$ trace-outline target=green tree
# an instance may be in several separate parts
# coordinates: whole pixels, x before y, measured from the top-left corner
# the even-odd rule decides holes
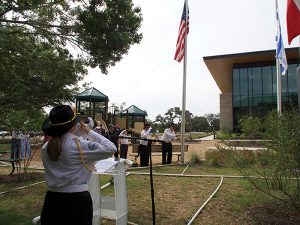
[[[185,116],[186,124],[186,128],[185,130],[191,133],[189,134],[191,135],[192,128],[193,118],[193,114],[187,110],[186,109]]]
[[[24,36],[16,33],[9,38],[1,32],[0,33],[0,105],[1,107],[0,116],[3,109],[26,110],[30,111],[35,110],[40,111],[43,107],[58,104],[64,102],[71,101],[77,88],[77,82],[81,80],[86,72],[80,59],[74,59],[67,50],[57,47],[55,51],[49,43],[39,42],[32,36]],[[17,30],[14,28],[0,28],[0,31],[4,29]]]
[[[6,130],[10,130],[15,129],[19,130],[40,132],[41,130],[41,125],[45,119],[47,114],[43,111],[33,111],[29,113],[28,111],[24,110],[19,110],[19,111],[7,109],[1,112],[1,114],[0,127],[1,127]]]
[[[130,46],[141,41],[142,36],[138,31],[142,21],[141,9],[133,5],[132,0],[86,0],[75,0],[71,1],[57,0],[50,1],[46,0],[3,0],[0,5],[0,108],[0,118],[4,117],[7,111],[26,111],[29,116],[41,112],[43,107],[73,101],[73,96],[78,90],[78,83],[87,73],[86,66],[99,67],[103,73],[107,73],[107,69],[122,59],[122,56],[128,52]]]
[[[247,136],[251,139],[257,138],[261,138],[262,136],[262,131],[264,126],[261,118],[249,116],[250,117],[244,117],[240,119],[239,123],[241,127],[241,131]]]
[[[175,123],[176,120],[181,121],[181,111],[179,107],[175,107],[171,108],[164,114],[165,116],[166,125],[170,124],[171,123]]]
[[[121,60],[123,55],[127,53],[131,45],[141,41],[142,36],[138,31],[141,25],[142,17],[140,8],[133,5],[132,0],[75,0],[71,1],[57,0],[50,1],[44,0],[5,0],[1,2],[0,11],[0,24],[2,28],[1,33],[9,40],[11,36],[17,34],[25,37],[29,36],[50,45],[54,48],[74,47],[77,51],[74,56],[78,57],[86,65],[93,67],[99,67],[103,73],[107,73],[107,68]],[[6,29],[8,28],[21,28],[19,29]]]
[[[196,116],[192,118],[192,131],[202,131],[209,130],[209,124],[206,118],[202,116]]]
[[[215,133],[216,130],[219,130],[220,126],[219,123],[220,125],[220,114],[215,114],[209,113],[211,114],[206,114],[205,116],[210,126],[212,131],[213,131],[214,139],[215,137],[216,134]]]
[[[254,155],[256,164],[254,164],[245,158],[232,146],[228,146],[228,149],[223,149],[226,153],[230,149],[232,159],[234,159],[236,166],[245,177],[248,180],[259,190],[274,198],[290,204],[300,211],[300,146],[300,118],[298,112],[293,110],[283,112],[281,117],[279,116],[275,109],[264,118],[265,131],[263,135],[265,140],[264,144],[266,148],[265,150],[257,152]],[[250,120],[244,124],[244,129],[250,130],[252,127]]]
[[[159,129],[160,130],[162,130],[166,128],[171,123],[175,123],[178,128],[181,126],[181,122],[182,110],[179,108],[181,107],[172,107],[174,108],[170,108],[163,116],[160,114],[157,116],[154,122]],[[188,130],[188,132],[191,128],[191,123],[193,116],[193,114],[187,110],[186,111],[185,115],[186,114],[185,118],[187,122],[186,130]]]

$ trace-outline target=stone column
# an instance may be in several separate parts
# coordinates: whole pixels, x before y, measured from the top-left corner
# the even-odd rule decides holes
[[[223,130],[228,130],[232,131],[233,129],[233,116],[232,97],[232,93],[222,93],[224,94],[220,94],[220,129]]]

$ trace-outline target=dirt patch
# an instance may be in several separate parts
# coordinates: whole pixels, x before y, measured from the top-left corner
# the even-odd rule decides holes
[[[26,173],[8,175],[10,171],[9,169],[1,169],[0,179],[0,183],[3,184],[21,184],[28,181],[32,182],[37,181],[43,180],[44,178],[44,173],[40,172],[35,172],[31,171]]]
[[[243,224],[266,225],[281,225],[285,224],[294,225],[299,225],[300,223],[300,212],[295,210],[292,206],[288,206],[282,202],[279,202],[275,201],[270,203],[262,205],[252,207],[243,214],[236,222],[236,224]]]
[[[185,143],[189,145],[188,150],[185,154],[184,162],[189,162],[190,158],[193,154],[197,154],[199,157],[199,158],[204,160],[205,158],[205,152],[208,151],[208,147],[216,147],[216,145],[224,145],[218,140],[210,140],[212,141],[193,142],[186,142],[188,143]],[[152,159],[153,164],[158,165],[162,164],[162,157],[160,156],[153,156]],[[178,163],[177,158],[177,156],[173,156],[172,161],[173,165],[174,164]],[[131,154],[132,148],[133,147],[129,146],[128,153],[128,155]],[[132,157],[129,157],[130,160],[134,160],[134,157],[130,156]],[[138,162],[139,164],[139,160],[138,158]]]
[[[185,162],[188,162],[192,154],[198,154],[201,159],[205,159],[205,152],[208,151],[207,147],[215,147],[217,143],[218,145],[222,145],[222,143],[218,140],[210,140],[212,141],[194,142],[188,142],[187,144],[189,145],[188,152],[185,153]],[[43,168],[43,166],[41,158],[41,149],[37,149],[34,153],[30,165],[32,167],[39,168]],[[153,156],[152,159],[153,164],[158,165],[162,164],[162,157],[160,156]],[[133,161],[134,157],[133,156],[129,156],[132,152],[132,147],[133,146],[129,145],[128,152],[128,159],[129,159]],[[178,163],[177,158],[178,157],[174,155],[172,161],[172,163]],[[140,163],[139,158],[138,159],[138,163]]]
[[[208,141],[205,141],[197,143],[188,143],[189,145],[188,153],[186,155],[186,160],[184,161],[189,161],[191,155],[195,154],[199,155],[200,158],[204,160],[205,158],[205,153],[210,150],[208,150],[208,147],[216,147],[216,145],[224,145],[219,141],[221,140],[212,140]]]

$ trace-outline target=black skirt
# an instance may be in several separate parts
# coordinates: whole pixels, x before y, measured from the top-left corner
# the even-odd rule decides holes
[[[41,215],[41,225],[66,225],[70,224],[75,225],[92,225],[93,211],[92,200],[89,191],[73,193],[64,193],[47,191]]]

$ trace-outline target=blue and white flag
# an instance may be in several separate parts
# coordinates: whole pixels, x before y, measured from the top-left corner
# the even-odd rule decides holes
[[[280,71],[282,75],[285,75],[288,68],[287,60],[284,47],[281,33],[281,29],[279,17],[277,4],[277,0],[276,2],[276,12],[277,28],[276,45],[276,58],[278,59],[280,66]]]

